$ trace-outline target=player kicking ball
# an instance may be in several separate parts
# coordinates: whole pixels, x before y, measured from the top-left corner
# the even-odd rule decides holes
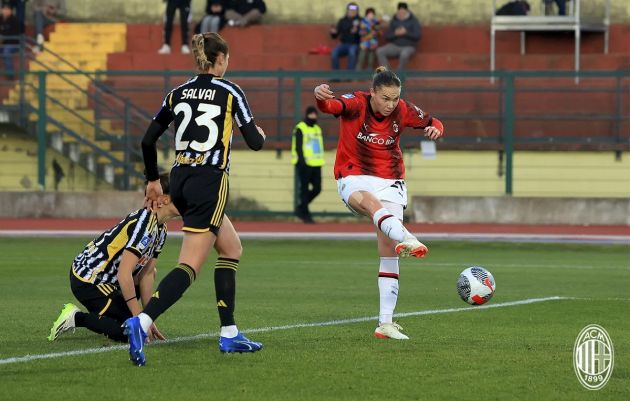
[[[378,281],[380,300],[379,324],[374,333],[376,338],[405,340],[409,337],[402,333],[402,327],[392,321],[399,291],[399,257],[424,257],[429,249],[403,226],[403,211],[407,204],[407,191],[404,179],[405,171],[400,143],[400,136],[405,127],[422,130],[423,135],[433,140],[443,137],[444,126],[440,121],[409,102],[400,99],[401,81],[395,74],[384,67],[378,67],[369,92],[355,92],[336,97],[327,83],[316,86],[314,93],[320,111],[340,117],[340,132],[334,171],[340,196],[351,211],[371,218],[376,228],[380,263]]]
[[[154,212],[148,209],[139,209],[128,215],[119,223],[88,243],[84,249],[73,261],[70,272],[70,288],[75,297],[88,311],[83,313],[76,305],[71,303],[65,304],[59,316],[52,326],[48,340],[53,342],[63,333],[78,327],[83,327],[119,342],[128,342],[121,326],[126,319],[139,314],[142,310],[140,300],[144,306],[148,303],[152,295],[156,270],[156,262],[166,240],[167,232],[166,222],[180,214],[171,202],[169,192],[169,176],[163,173],[159,178],[163,189],[161,200],[163,206]],[[149,339],[166,339],[153,324],[149,331]]]

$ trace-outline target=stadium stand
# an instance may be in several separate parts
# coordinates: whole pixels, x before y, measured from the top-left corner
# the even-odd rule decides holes
[[[238,70],[330,70],[330,56],[308,54],[309,49],[322,45],[334,46],[335,42],[328,36],[328,25],[321,24],[299,25],[254,25],[246,29],[226,28],[220,32],[231,45],[233,52],[230,63]],[[423,26],[423,37],[418,46],[417,57],[413,58],[408,67],[412,70],[487,70],[489,65],[490,38],[487,26],[441,25],[442,26]],[[552,41],[546,33],[534,33],[528,36],[528,53],[520,55],[519,33],[509,31],[496,39],[497,69],[541,70],[573,69],[573,35],[555,35]],[[162,26],[158,24],[129,24],[127,32],[127,46],[125,51],[108,55],[107,67],[111,70],[188,70],[191,65],[190,56],[176,52],[166,57],[155,53],[155,43],[159,43],[162,33]],[[630,64],[627,45],[630,41],[630,29],[624,25],[611,25],[609,54],[603,55],[603,43],[599,35],[584,35],[581,46],[583,69],[609,69],[628,68]],[[178,41],[177,30],[174,30],[174,44]],[[301,35],[294,35],[297,30]]]
[[[181,55],[177,50],[167,56],[155,53],[162,39],[162,24],[140,22],[118,23],[58,23],[43,52],[34,56],[28,65],[29,71],[50,70],[68,71],[75,75],[48,75],[47,94],[58,102],[48,101],[48,131],[51,146],[76,162],[92,154],[91,169],[95,175],[122,189],[121,179],[130,174],[120,164],[130,157],[121,150],[130,144],[121,143],[122,133],[131,132],[130,143],[136,143],[163,96],[174,84],[192,72],[191,55]],[[569,150],[573,149],[626,150],[630,145],[626,137],[630,121],[622,118],[617,125],[611,120],[627,113],[614,107],[630,104],[630,94],[623,90],[628,79],[593,79],[580,85],[580,89],[591,91],[587,103],[571,89],[572,79],[536,78],[520,81],[515,106],[517,112],[526,111],[525,119],[515,124],[516,149]],[[486,79],[459,80],[410,78],[405,84],[414,100],[421,105],[427,104],[449,119],[449,137],[458,140],[441,144],[440,149],[490,150],[488,158],[493,176],[490,186],[479,184],[478,188],[502,192],[501,179],[496,176],[496,151],[502,149],[500,116],[501,92]],[[334,44],[322,19],[294,18],[308,23],[286,23],[294,15],[310,13],[292,4],[274,13],[271,0],[269,19],[272,23],[240,29],[227,27],[220,32],[231,44],[231,71],[329,71],[331,56],[310,54],[309,49]],[[470,2],[465,2],[453,24],[425,24],[418,50],[409,67],[414,71],[488,71],[490,42],[488,23],[480,21]],[[534,32],[528,34],[527,54],[521,54],[519,32],[507,32],[496,38],[497,68],[502,70],[531,71],[571,70],[574,66],[573,34]],[[277,78],[236,78],[246,90],[252,107],[269,134],[268,148],[286,150],[293,119],[293,99],[289,97],[283,105],[287,114],[278,118],[282,95],[293,91],[290,86],[280,92]],[[626,70],[630,68],[630,25],[614,22],[610,27],[609,53],[603,55],[604,45],[600,34],[584,34],[581,43],[581,65],[583,70]],[[21,89],[18,84],[6,94],[4,105],[17,105]],[[112,105],[125,101],[131,104],[135,114],[122,120],[123,107]],[[432,4],[423,13],[444,18],[443,6]],[[24,90],[28,104],[36,110],[39,103],[34,90]],[[613,144],[598,142],[597,135],[617,135],[620,139]],[[591,120],[570,120],[570,116],[592,114],[607,117]],[[335,132],[335,121],[322,121],[326,132]],[[303,90],[300,101],[303,105],[312,100],[309,90]],[[24,86],[36,87],[37,76],[28,75]],[[164,77],[163,71],[180,71],[182,76]],[[338,84],[341,91],[362,86],[354,84]],[[77,73],[77,69],[88,71],[103,71],[97,76]],[[473,164],[480,161],[472,154],[462,158]],[[175,27],[172,42],[179,43],[179,29]],[[271,171],[284,168],[275,163],[268,163]],[[318,80],[310,79],[302,81],[305,88]],[[139,176],[142,168],[136,163],[132,170]],[[92,1],[94,14],[103,6]],[[84,19],[99,20],[101,15],[88,15]],[[562,142],[563,138],[579,138],[578,142]],[[28,118],[33,124],[38,117],[31,112]],[[327,146],[333,146],[335,138],[328,137]],[[490,9],[488,5],[485,20],[490,22]],[[457,96],[441,95],[457,90]],[[536,119],[538,115],[550,116],[546,120]],[[78,133],[86,143],[67,131]],[[140,160],[136,154],[131,156],[131,162]],[[71,68],[55,54],[70,62]],[[542,146],[540,140],[551,139]],[[154,76],[140,71],[153,71]],[[130,71],[135,74],[115,74]],[[539,141],[531,146],[527,141]]]

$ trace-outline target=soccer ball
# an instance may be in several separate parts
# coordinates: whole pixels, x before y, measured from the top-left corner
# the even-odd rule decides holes
[[[472,305],[481,305],[489,301],[492,297],[496,289],[495,281],[491,273],[483,267],[478,266],[474,266],[466,269],[461,273],[457,282],[457,291],[462,300]]]

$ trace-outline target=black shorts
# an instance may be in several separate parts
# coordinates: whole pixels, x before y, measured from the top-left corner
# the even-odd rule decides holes
[[[183,220],[183,230],[190,232],[205,232],[210,231],[217,235],[221,224],[227,202],[229,190],[228,174],[224,171],[211,166],[200,166],[196,167],[184,166],[179,166],[172,169],[170,175],[170,195],[173,203],[178,210]]]
[[[70,269],[70,283],[72,292],[78,301],[86,307],[88,311],[101,316],[106,316],[116,320],[122,323],[132,315],[123,297],[119,287],[113,284],[101,284],[97,285],[79,280],[73,273],[72,268]]]

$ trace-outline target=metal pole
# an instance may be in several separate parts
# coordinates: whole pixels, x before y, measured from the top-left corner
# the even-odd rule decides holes
[[[41,190],[45,190],[46,186],[46,169],[45,165],[46,161],[46,122],[47,118],[46,109],[46,71],[40,71],[37,73],[38,77],[38,114],[37,129],[38,151],[38,182]]]
[[[615,114],[613,122],[614,139],[617,146],[621,145],[621,129],[623,109],[622,77],[618,76],[616,80],[616,86],[615,90],[616,94],[616,107]],[[615,152],[616,160],[620,161],[622,152],[618,146]]]
[[[576,0],[576,9],[574,17],[575,31],[575,70],[576,74],[575,79],[575,84],[579,83],[580,58],[581,25],[581,9],[580,0]]]
[[[283,101],[284,83],[284,79],[281,70],[278,80],[277,104],[277,137],[278,141],[281,141],[283,136],[282,131],[283,109]]]
[[[581,34],[579,24],[577,24],[575,30],[575,71],[576,75],[575,78],[575,83],[578,84],[579,82],[580,59],[580,42]]]
[[[504,91],[505,89],[504,102],[503,133],[505,156],[505,194],[511,196],[513,193],[513,157],[514,135],[514,74],[511,72],[507,72],[504,77]]]
[[[300,121],[301,117],[302,110],[301,97],[301,77],[295,77],[294,82],[294,118],[293,125],[296,125]]]
[[[25,127],[27,122],[27,118],[25,110],[25,102],[26,102],[24,94],[25,86],[25,68],[26,40],[24,35],[20,35],[20,63],[19,80],[20,84],[19,111],[19,126]]]
[[[130,166],[130,146],[129,117],[129,99],[125,97],[124,108],[124,160],[123,159],[124,165],[123,190],[129,190],[130,186],[130,175],[131,171]]]
[[[609,39],[610,17],[610,0],[606,0],[605,15],[605,20],[604,25],[605,23],[604,42],[604,53],[608,55],[609,49]]]
[[[302,106],[301,97],[301,77],[295,77],[294,82],[294,110],[293,127],[300,121],[301,117]],[[300,183],[299,183],[297,171],[297,164],[294,168],[294,210],[297,211],[299,188]]]

